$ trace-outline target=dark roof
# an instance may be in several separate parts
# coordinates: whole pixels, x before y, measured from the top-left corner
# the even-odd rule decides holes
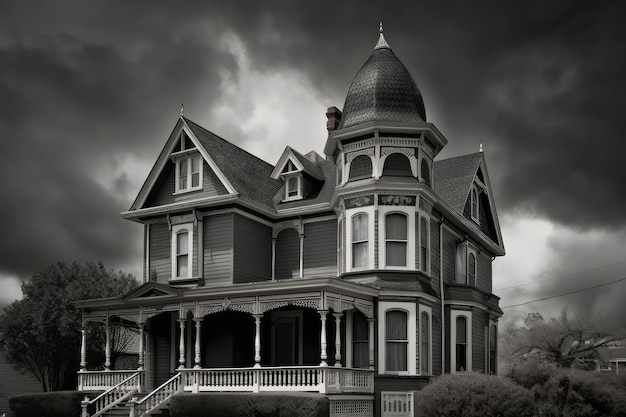
[[[349,89],[343,109],[343,115],[338,128],[344,128],[372,121],[425,122],[426,118],[424,103],[420,92],[410,73],[385,42],[383,46],[377,45],[369,58],[356,74]]]
[[[434,188],[437,194],[459,213],[463,213],[464,207],[475,175],[477,171],[483,154],[479,152],[477,153],[460,156],[434,162]]]
[[[288,146],[288,147],[301,164],[304,166],[304,171],[315,178],[322,179],[324,178],[323,174],[319,166],[292,148]]]
[[[282,186],[282,181],[272,179],[271,174],[274,168],[272,165],[249,153],[198,125],[187,118],[183,118],[189,127],[216,164],[242,198],[247,199],[273,209],[272,198]]]
[[[275,196],[274,201],[276,209],[284,209],[301,207],[323,203],[329,203],[335,188],[336,169],[334,164],[331,160],[321,159],[314,165],[324,179],[324,181],[317,181],[318,188],[314,189],[305,199],[287,202],[281,202],[284,194],[284,190],[279,191]]]

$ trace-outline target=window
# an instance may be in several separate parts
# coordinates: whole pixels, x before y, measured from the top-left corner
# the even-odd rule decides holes
[[[419,230],[420,234],[420,250],[419,255],[420,257],[419,262],[420,270],[427,273],[428,272],[429,254],[429,244],[428,227],[426,219],[423,216],[420,220],[420,226]]]
[[[336,185],[340,185],[342,183],[343,179],[343,163],[342,158],[339,158],[337,161],[337,172]]]
[[[368,247],[369,243],[368,236],[368,214],[364,213],[360,213],[352,216],[352,268],[364,268],[368,266]]]
[[[479,196],[478,192],[476,188],[472,188],[471,193],[471,218],[476,221],[478,222],[479,220],[479,202],[478,198]]]
[[[497,367],[496,363],[497,353],[497,326],[492,322],[489,327],[489,358],[488,362],[489,366],[488,371],[489,374],[497,374]]]
[[[451,372],[472,371],[472,312],[463,310],[451,310],[450,314],[451,332],[450,348],[451,353],[450,368]]]
[[[405,155],[398,153],[393,153],[385,158],[382,175],[385,176],[412,177],[413,177],[413,173],[412,173],[409,159]]]
[[[421,164],[421,176],[422,180],[427,184],[425,185],[431,185],[430,174],[430,168],[428,162],[424,159],[422,159]]]
[[[387,372],[404,372],[408,371],[407,357],[408,349],[407,326],[407,313],[399,310],[391,310],[386,313],[385,320],[385,331],[386,337],[385,342],[386,346],[385,359],[385,368]]]
[[[467,366],[467,319],[461,315],[456,318],[456,366],[455,371],[465,371],[468,369]]]
[[[420,362],[420,371],[422,375],[427,375],[431,373],[431,369],[430,365],[431,361],[431,353],[430,349],[431,343],[431,329],[430,316],[427,311],[423,311],[420,315],[420,354],[419,358]]]
[[[193,246],[193,232],[192,225],[177,225],[172,227],[172,279],[189,278],[192,276],[192,262],[193,254],[192,250]]]
[[[202,188],[202,157],[198,154],[193,155],[187,155],[181,156],[176,159],[176,192],[183,192],[196,190]]]
[[[368,326],[367,318],[361,313],[355,310],[352,314],[352,367],[357,368],[368,368],[369,364]]]
[[[344,222],[343,224],[343,219],[339,219],[338,226],[337,231],[338,229],[337,242],[337,262],[339,275],[344,272],[344,266],[343,251],[344,243],[343,234],[344,236],[343,228]]]
[[[385,220],[386,257],[386,266],[398,266],[407,267],[407,217],[405,214],[395,213],[386,215]]]
[[[349,180],[355,180],[367,178],[371,178],[372,174],[372,161],[370,157],[366,155],[360,155],[353,159],[351,163],[350,162]]]
[[[476,285],[476,257],[474,253],[470,252],[468,254],[468,263],[467,280],[467,284],[470,285]]]
[[[293,200],[302,198],[301,187],[301,178],[298,174],[292,175],[285,177],[285,200]]]

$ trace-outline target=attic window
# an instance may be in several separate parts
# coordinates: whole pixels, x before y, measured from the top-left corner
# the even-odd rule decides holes
[[[472,187],[470,195],[471,202],[471,217],[473,221],[479,222],[479,195],[478,191],[476,187]]]
[[[289,173],[297,171],[297,169],[294,164],[290,159],[285,165],[283,170],[282,173]]]
[[[188,135],[183,130],[171,156],[175,163],[175,193],[183,193],[202,189],[203,166],[202,157]]]
[[[284,201],[288,201],[297,200],[302,198],[302,178],[300,174],[296,173],[284,177],[285,185],[285,194]]]

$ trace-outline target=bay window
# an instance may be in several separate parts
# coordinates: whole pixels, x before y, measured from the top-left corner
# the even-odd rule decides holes
[[[408,371],[407,357],[408,349],[407,324],[407,313],[399,310],[391,310],[386,313],[385,320],[385,328],[386,332],[385,347],[386,352],[385,357],[385,368],[387,372],[404,372]]]
[[[366,268],[368,265],[368,249],[369,245],[368,226],[368,213],[360,213],[352,216],[352,229],[351,227],[352,235],[351,243],[352,249],[352,268]]]
[[[390,213],[385,218],[386,265],[387,266],[396,266],[407,267],[407,217],[405,214],[397,213]]]

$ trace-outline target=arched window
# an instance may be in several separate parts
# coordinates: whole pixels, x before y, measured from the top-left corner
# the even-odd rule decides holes
[[[471,194],[471,215],[472,219],[478,221],[479,217],[479,208],[478,193],[476,189],[472,187]]]
[[[389,176],[413,177],[413,174],[411,170],[410,163],[409,159],[405,155],[398,153],[394,153],[386,157],[384,164],[382,176]]]
[[[352,367],[357,368],[368,368],[369,364],[368,328],[368,323],[366,317],[361,313],[355,310],[352,315]]]
[[[421,164],[421,177],[426,184],[430,186],[431,185],[430,172],[430,168],[428,162],[424,159],[422,159]]]
[[[467,371],[467,321],[466,317],[462,316],[457,316],[456,321],[456,371]]]
[[[496,374],[497,372],[496,364],[497,352],[497,327],[495,324],[491,324],[489,328],[489,374]]]
[[[368,214],[364,213],[360,213],[352,216],[352,268],[363,268],[368,266],[368,248],[369,244],[368,235]]]
[[[189,257],[188,234],[187,230],[176,233],[176,278],[188,277],[189,275],[188,263]]]
[[[405,214],[395,213],[390,213],[385,218],[386,260],[386,266],[407,266],[407,217]]]
[[[429,254],[429,250],[428,241],[429,243],[428,234],[428,227],[426,219],[422,217],[420,220],[420,257],[419,262],[420,270],[424,272],[428,272]]]
[[[372,174],[372,161],[370,157],[366,155],[360,155],[353,159],[350,165],[349,179],[350,181],[355,180],[367,178],[371,178]]]
[[[470,285],[476,285],[476,258],[474,254],[470,252],[468,255],[468,265],[467,284]]]
[[[420,316],[420,370],[422,375],[430,374],[431,370],[430,369],[430,317],[428,313],[422,312]]]
[[[343,234],[344,236],[343,228],[344,226],[343,219],[340,219],[338,223],[337,248],[338,248],[337,253],[337,258],[338,270],[340,274],[344,272],[344,266],[343,253],[344,243]]]
[[[289,199],[296,198],[300,196],[299,177],[297,176],[291,176],[287,178],[286,186],[286,198]]]
[[[386,313],[385,320],[385,324],[386,360],[386,371],[393,372],[403,372],[408,370],[408,362],[407,358],[408,350],[407,325],[408,315],[406,312],[398,310],[391,310]]]

